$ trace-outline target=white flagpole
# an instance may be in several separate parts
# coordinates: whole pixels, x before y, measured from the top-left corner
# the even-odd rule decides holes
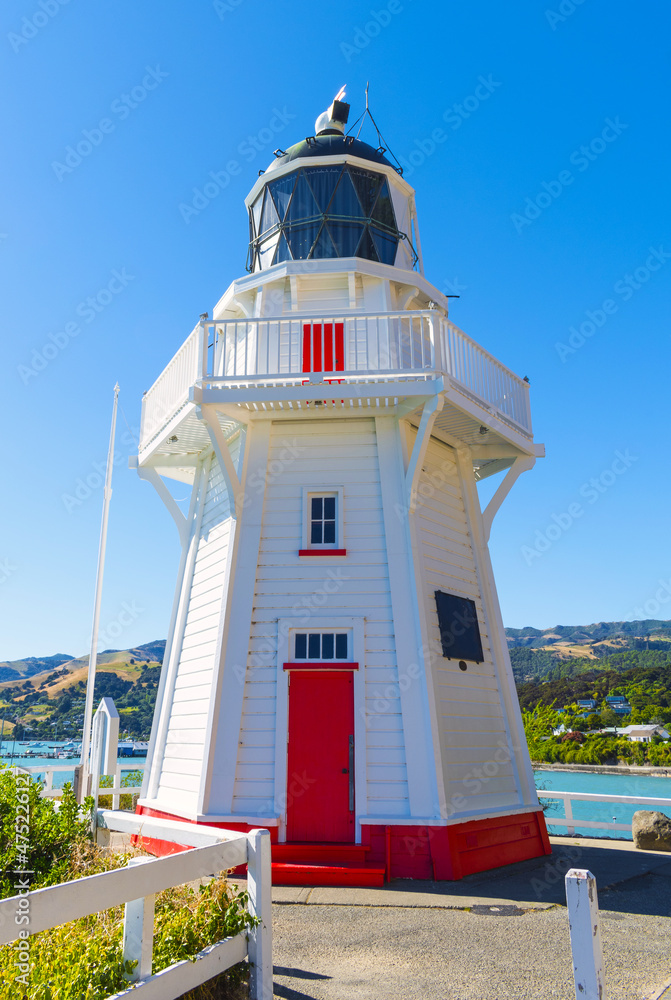
[[[114,402],[104,490],[104,498],[98,561],[94,611],[86,695],[82,745],[79,774],[75,779],[76,792],[78,801],[82,802],[88,792],[89,764],[89,754],[91,733],[99,624],[106,545],[109,508],[112,491],[112,473],[113,467],[115,434],[119,387],[118,382],[114,388]]]

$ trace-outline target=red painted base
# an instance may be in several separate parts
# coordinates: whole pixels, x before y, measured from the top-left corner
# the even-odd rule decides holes
[[[552,853],[542,811],[523,814],[473,821],[444,827],[392,826],[386,827],[362,826],[362,842],[370,847],[369,862],[374,863],[384,862],[390,879],[399,877],[441,880],[458,880],[468,875]]]
[[[311,885],[362,885],[381,884],[379,872],[384,871],[386,879],[401,878],[458,880],[467,875],[550,854],[551,848],[542,811],[510,816],[503,816],[442,827],[420,826],[362,826],[362,845],[316,844],[277,844],[277,827],[269,827],[273,849],[273,880],[274,884]],[[163,856],[183,850],[183,846],[152,838],[142,838],[142,846],[150,853]],[[207,825],[246,832],[254,828],[251,824],[225,822]],[[139,814],[168,819],[183,819],[177,816],[140,806],[137,810]]]

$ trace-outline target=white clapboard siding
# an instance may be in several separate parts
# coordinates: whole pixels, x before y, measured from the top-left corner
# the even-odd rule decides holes
[[[350,309],[349,283],[347,274],[317,274],[315,275],[298,275],[297,280],[297,287],[298,309],[309,314],[318,313],[325,316],[331,311],[335,313],[341,313]]]
[[[197,798],[204,757],[206,732],[226,570],[231,521],[228,495],[218,463],[213,458],[205,495],[192,577],[183,581],[188,593],[188,603],[171,703],[166,745],[163,754],[157,799],[164,798],[163,792],[171,789],[170,800],[183,809],[198,811]],[[233,460],[238,460],[239,439],[231,444]],[[176,800],[173,791],[181,792]]]
[[[476,605],[485,661],[478,665],[469,663],[467,671],[460,671],[457,660],[447,659],[437,652],[433,659],[434,690],[439,727],[439,738],[448,800],[453,796],[462,796],[457,814],[518,804],[512,765],[508,759],[504,715],[483,610],[471,539],[453,449],[432,437],[428,446],[418,484],[417,531],[423,569],[423,593],[430,646],[440,652],[440,636],[434,591],[440,590],[472,599]],[[495,785],[496,795],[490,790]]]
[[[384,531],[374,419],[353,418],[310,422],[283,422],[275,425],[271,439],[261,539],[233,807],[234,813],[247,814],[272,806],[275,770],[274,749],[274,710],[277,675],[277,619],[293,617],[299,610],[323,619],[366,614],[365,643],[366,745],[355,750],[366,755],[366,776],[370,809],[382,815],[404,815],[408,809],[408,791]],[[347,561],[298,558],[302,542],[303,488],[329,489],[339,487],[344,489],[344,546],[347,550]],[[350,299],[346,282],[337,277],[328,290],[299,276],[299,302],[312,295],[324,314],[338,302],[343,310]],[[321,603],[320,588],[340,570],[337,590]],[[384,698],[387,687],[397,691],[392,698]]]

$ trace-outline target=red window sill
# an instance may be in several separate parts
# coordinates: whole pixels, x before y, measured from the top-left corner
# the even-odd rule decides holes
[[[310,549],[300,549],[298,553],[300,557],[307,556],[347,556],[347,549],[328,549],[312,548]]]
[[[333,660],[333,661],[308,662],[304,661],[298,662],[286,662],[282,665],[284,670],[331,670],[335,669],[342,670],[359,670],[359,662],[349,662]]]

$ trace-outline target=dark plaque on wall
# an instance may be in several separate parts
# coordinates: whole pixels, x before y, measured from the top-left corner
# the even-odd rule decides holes
[[[443,656],[449,658],[482,662],[484,658],[475,604],[472,600],[436,590],[435,594]]]

